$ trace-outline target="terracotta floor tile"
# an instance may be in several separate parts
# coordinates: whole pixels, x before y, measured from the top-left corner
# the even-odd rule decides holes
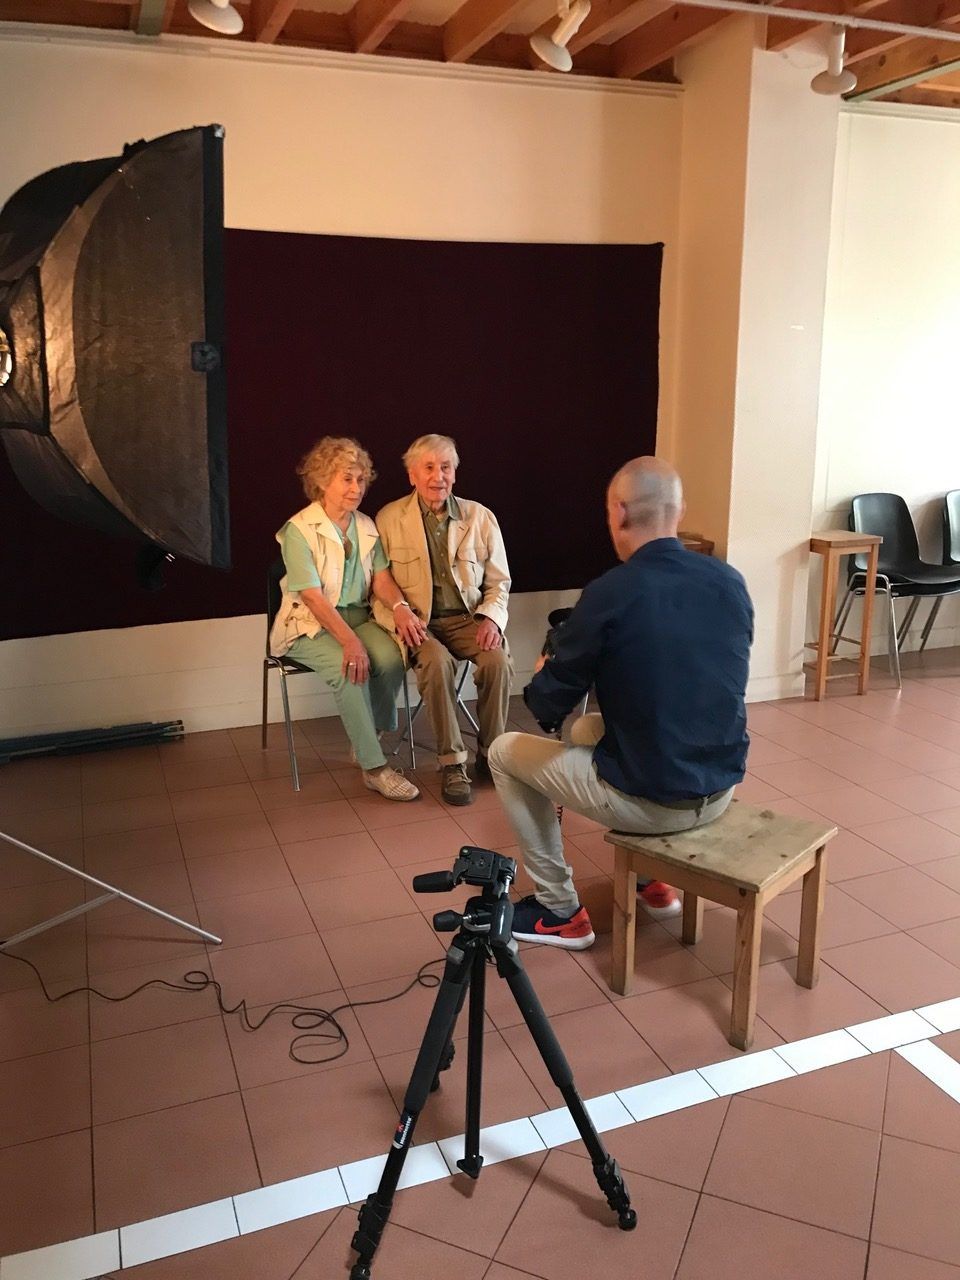
[[[284,888],[292,888],[294,883],[285,858],[277,846],[271,845],[263,849],[247,850],[189,859],[187,866],[189,881],[196,900],[227,897]]]
[[[801,797],[806,793],[824,791],[849,787],[849,782],[840,775],[821,765],[808,760],[757,766],[751,770],[757,777],[788,796]]]
[[[419,823],[440,818],[444,812],[442,806],[428,795],[421,793],[419,799],[409,803],[389,801],[372,793],[368,793],[369,798],[358,798],[348,802],[365,828],[373,832],[389,827]]]
[[[619,1231],[615,1217],[598,1191],[589,1162],[555,1150],[550,1154],[497,1253],[497,1261],[551,1280],[567,1280],[571,1276],[596,1276],[600,1262],[605,1275],[626,1277],[642,1273],[644,1280],[672,1280],[698,1199],[693,1192],[634,1174],[627,1180],[631,1196],[640,1209],[636,1231]]]
[[[571,1011],[610,1004],[604,995],[573,958],[572,954],[558,948],[532,947],[523,954],[523,964],[540,1002],[549,1019]],[[486,988],[486,1008],[493,1023],[500,1028],[524,1025],[523,1016],[506,982],[496,977],[494,972],[490,972]]]
[[[662,1062],[631,1024],[621,1015],[620,1006],[605,1003],[551,1017],[551,1025],[570,1064],[581,1096],[592,1097],[664,1076],[668,1073]],[[526,1025],[505,1028],[502,1035],[550,1107],[563,1105]],[[597,1055],[595,1047],[604,1044],[604,1052]]]
[[[873,1243],[870,1248],[869,1262],[866,1274],[866,1280],[960,1280],[960,1267],[955,1267],[906,1253]]]
[[[548,1092],[538,1091],[499,1032],[491,1031],[484,1035],[483,1063],[482,1124],[488,1126],[540,1112],[557,1104],[549,1099],[558,1097],[551,1084]],[[416,1142],[421,1143],[464,1133],[465,1127],[466,1044],[459,1044],[452,1066],[441,1074],[439,1089],[430,1095],[416,1127]],[[418,1055],[416,1050],[380,1057],[377,1061],[399,1111]]]
[[[87,1127],[90,1123],[90,1085],[89,1052],[84,1045],[0,1063],[0,1147],[9,1147],[63,1134]]]
[[[830,885],[825,895],[821,926],[821,949],[838,946],[896,932],[897,925],[850,896],[848,889],[852,882],[846,880],[842,886]],[[765,909],[765,917],[778,925],[793,938],[798,938],[800,924],[801,894],[780,894]],[[898,875],[898,871],[880,874]],[[876,877],[866,877],[867,881]]]
[[[960,1154],[885,1135],[882,1145],[872,1233],[872,1239],[879,1244],[960,1266],[960,1219],[955,1210],[960,1197]]]
[[[834,789],[804,794],[803,800],[806,805],[839,825],[850,828],[855,828],[871,822],[879,822],[905,816],[905,809],[861,787],[848,785],[842,789]]]
[[[165,760],[162,765],[163,775],[168,793],[173,793],[209,787],[219,787],[247,781],[248,777],[240,756],[226,756],[207,760],[179,761]]]
[[[363,924],[323,930],[322,939],[343,987],[347,988],[391,977],[412,976],[428,961],[442,959],[446,947],[419,913]]]
[[[603,832],[590,831],[577,834],[576,837],[570,837],[568,842],[573,848],[578,849],[604,874],[613,876],[615,857],[615,847],[606,841]]]
[[[481,847],[498,849],[502,846],[511,846],[516,844],[517,836],[502,808],[485,809],[475,813],[471,807],[456,810],[456,823],[465,831],[470,842]],[[566,823],[567,833],[572,831],[570,824]]]
[[[581,904],[587,910],[596,935],[607,934],[612,930],[613,906],[613,883],[610,877],[601,875],[596,877],[578,879],[576,886]],[[683,978],[678,976],[678,971],[674,957],[664,957],[665,962],[660,973],[652,972],[649,980],[656,985],[670,985]],[[679,970],[681,976],[686,970],[682,965]],[[688,966],[690,957],[686,957],[685,962]]]
[[[890,1054],[882,1053],[856,1059],[830,1067],[772,1083],[744,1093],[743,1097],[775,1104],[781,1107],[852,1124],[880,1132],[882,1125]]]
[[[87,950],[89,970],[92,977],[99,974],[167,960],[188,960],[185,969],[193,967],[192,958],[199,955],[205,959],[205,947],[201,938],[144,910],[135,908],[121,914],[93,913],[87,917]],[[165,909],[180,919],[193,923],[198,922],[194,903],[166,904]]]
[[[479,1179],[474,1181],[461,1174],[423,1186],[406,1190],[396,1198],[391,1222],[407,1227],[425,1236],[454,1244],[490,1259],[497,1250],[546,1158],[546,1151],[501,1163],[483,1170]]]
[[[790,761],[799,759],[797,753],[777,744],[761,735],[751,732],[747,762],[751,773],[759,766]]]
[[[606,1134],[604,1140],[624,1171],[646,1175],[700,1192],[712,1159],[729,1104],[729,1099],[723,1098],[649,1119]],[[560,1147],[563,1151],[589,1159],[586,1148],[578,1141]]]
[[[237,751],[232,739],[230,730],[216,730],[187,734],[179,741],[161,744],[158,748],[161,762],[165,767],[168,762],[178,762],[206,760],[236,755]],[[255,745],[259,746],[259,738]]]
[[[178,827],[183,851],[186,857],[193,858],[246,850],[264,848],[276,843],[273,828],[261,812],[241,815],[209,818],[179,823]]]
[[[901,860],[879,848],[864,837],[842,828],[830,842],[827,866],[827,880],[831,883],[841,883],[853,878],[899,868],[902,864]],[[803,882],[797,881],[787,892],[799,892]]]
[[[960,790],[922,774],[908,774],[900,777],[867,783],[867,788],[910,811],[922,814],[956,807],[960,801]]]
[[[0,1150],[0,1257],[91,1234],[93,1230],[93,1197],[90,1132],[85,1129]]]
[[[337,986],[335,971],[320,939],[315,932],[220,950],[211,947],[209,962],[212,973],[221,984],[225,1003],[233,1007],[243,998],[249,1007],[286,1000],[295,1000],[317,990],[330,990]]]
[[[242,764],[245,776],[252,781],[259,781],[273,778],[284,779],[287,786],[292,787],[291,773],[288,753],[285,747],[281,749],[241,751],[238,756]],[[298,744],[297,749],[298,771],[302,777],[318,772],[326,773],[326,767],[312,748]]]
[[[960,854],[960,837],[950,832],[924,817],[912,815],[890,821],[871,823],[857,827],[857,833],[907,864],[915,864]]]
[[[417,913],[418,908],[412,896],[398,877],[390,868],[356,875],[328,879],[300,888],[303,898],[318,929],[322,930]]]
[[[960,834],[960,806],[952,808],[942,809],[932,812],[928,816],[931,821],[955,834]]]
[[[0,994],[0,1026],[3,1030],[0,1039],[0,1061],[18,1058],[87,1043],[88,1036],[88,995],[84,992],[73,995],[56,1003],[50,1003],[34,979],[33,986]],[[61,984],[57,984],[50,994],[59,995]]]
[[[69,878],[69,872],[30,855],[7,842],[3,842],[3,856],[0,860],[0,889],[50,882]],[[47,843],[42,851],[66,863],[68,867],[84,869],[83,841],[81,837],[67,838]]]
[[[866,1238],[869,1233],[880,1135],[858,1127],[740,1097],[733,1097],[704,1188],[707,1193],[849,1235]]]
[[[823,953],[823,960],[892,1013],[955,997],[960,991],[960,969],[944,960],[906,934],[896,933],[890,935],[829,949]]]
[[[718,977],[620,1000],[617,1006],[671,1071],[676,1072],[739,1056],[741,1052],[728,1042],[731,1008],[731,992]],[[783,1041],[762,1019],[757,1017],[753,1050],[769,1048]]]
[[[338,799],[330,801],[306,803],[298,806],[270,809],[266,814],[277,841],[282,845],[312,839],[342,835],[362,831],[365,826],[347,800]]]
[[[272,1228],[222,1242],[218,1244],[113,1273],[104,1280],[248,1280],[288,1280],[316,1245],[339,1211],[335,1209]]]
[[[400,1114],[375,1063],[365,1062],[261,1086],[244,1092],[244,1103],[264,1184],[281,1181],[340,1164],[386,1152]]]
[[[387,1226],[373,1264],[373,1275],[391,1280],[423,1280],[427,1277],[460,1277],[464,1280],[481,1280],[489,1265],[489,1259],[410,1230],[391,1221]],[[345,1208],[290,1280],[344,1280],[357,1256],[349,1245],[358,1224],[355,1209]]]
[[[258,814],[262,812],[260,801],[251,783],[243,781],[230,784],[176,792],[171,795],[171,803],[176,821],[180,823],[212,818],[228,817],[247,814]]]
[[[347,997],[359,1006],[354,1010],[366,1039],[377,1058],[408,1050],[418,1050],[437,995],[436,985],[428,986],[417,984],[401,995],[411,982],[412,978],[393,978],[349,988]],[[465,1014],[458,1019],[454,1039],[464,1039],[467,1034],[468,1019]],[[492,1030],[494,1025],[487,1016],[487,1027]],[[442,968],[437,964],[433,972],[439,974]],[[365,1001],[378,1002],[364,1005]]]
[[[764,804],[770,801],[783,798],[785,793],[779,790],[752,773],[748,772],[742,781],[737,787],[737,798],[742,801],[753,804]]]
[[[842,891],[902,929],[915,929],[923,925],[957,918],[960,914],[960,894],[930,879],[921,868],[912,867],[875,874],[845,882]]]
[[[93,1130],[94,1172],[96,1191],[96,1228],[99,1232],[256,1188],[260,1184],[240,1094],[234,1093],[97,1126]]]
[[[372,1060],[373,1056],[353,1012],[340,1007],[348,1002],[343,990],[335,989],[290,1001],[297,1006],[322,1013],[340,1010],[333,1015],[347,1037],[346,1046],[332,1024],[318,1020],[315,1027],[298,1027],[293,1025],[295,1010],[278,1010],[253,1031],[246,1030],[238,1014],[227,1016],[225,1023],[238,1079],[243,1090],[282,1080]],[[269,1013],[272,1005],[249,1008],[249,1021],[256,1026]],[[295,1052],[299,1061],[290,1056]]]
[[[960,1153],[960,1107],[953,1099],[896,1054],[891,1054],[886,1106],[883,1122],[883,1133],[915,1142]]]
[[[923,872],[927,876],[959,893],[960,891],[960,855],[932,862],[928,862],[923,865]]]
[[[178,860],[142,866],[121,868],[114,878],[99,877],[123,892],[164,910],[172,910],[179,904],[192,902],[193,893],[185,862]],[[104,904],[95,910],[98,918],[128,914],[136,908],[126,899],[118,896],[114,901]],[[86,885],[86,896],[90,899],[101,896],[103,891],[98,886]]]
[[[435,859],[438,869],[452,866],[460,848],[471,841],[466,832],[453,818],[442,815],[426,821],[406,824],[396,828],[382,827],[372,832],[372,837],[389,863],[395,867]]]
[[[289,777],[280,777],[253,782],[254,791],[264,809],[296,808],[309,804],[343,799],[343,794],[335,779],[326,770],[303,775],[300,780],[300,791],[294,791]]]
[[[25,957],[39,969],[48,985],[58,983],[65,987],[81,986],[87,982],[85,923],[84,919],[76,919],[20,943],[9,953],[0,953],[0,991],[32,989],[36,986],[36,976],[28,966],[19,962],[15,957]]]
[[[96,759],[88,757],[82,761],[81,783],[83,804],[88,804],[146,796],[161,795],[165,793],[165,780],[155,748],[151,748],[152,756],[135,760],[121,760],[105,757]]]
[[[747,1277],[761,1277],[765,1280],[807,1280],[815,1275],[819,1280],[862,1280],[867,1250],[866,1242],[773,1214],[705,1195],[700,1201],[675,1280],[740,1280]]]
[[[911,937],[960,969],[960,919],[957,918],[927,925],[910,931]]]
[[[789,961],[761,966],[758,993],[758,1011],[763,1020],[788,1042],[884,1016],[886,1010],[826,964],[821,964],[820,975],[816,988],[810,989],[798,985],[795,980],[796,961]],[[723,976],[725,983],[732,988],[732,974]]]
[[[330,878],[386,869],[389,863],[379,849],[370,833],[364,831],[283,844],[282,849],[288,866],[296,882],[302,884],[309,884]]]
[[[846,742],[842,750],[824,756],[822,762],[825,767],[855,784],[862,786],[901,776],[903,772],[902,766],[886,757],[865,747]]]
[[[223,938],[225,947],[240,946],[313,932],[314,926],[298,888],[293,886],[215,899],[204,899],[199,908],[203,927]]]
[[[131,868],[166,862],[180,862],[184,858],[176,825],[170,825],[133,832],[114,833],[84,837],[84,867],[88,873],[109,881]]]
[[[110,800],[99,803],[85,803],[83,807],[83,827],[85,835],[95,835],[137,830],[162,826],[173,822],[173,813],[169,798],[165,794],[143,796],[127,799]]]
[[[705,912],[701,940],[697,944],[685,945],[679,942],[682,924],[680,917],[664,920],[663,927],[674,940],[677,950],[693,957],[703,965],[709,973],[722,974],[732,972],[735,960],[736,915],[732,910],[722,908]],[[776,899],[765,908],[761,937],[761,965],[796,957],[798,948],[796,938],[779,925],[770,912],[780,899]],[[698,974],[692,976],[701,977],[708,974]],[[789,915],[789,908],[784,914]]]
[[[5,833],[44,852],[48,852],[48,845],[55,840],[78,838],[83,835],[83,811],[79,804],[48,810],[33,810],[18,814],[11,814],[3,820]],[[117,802],[125,804],[130,802]]]
[[[7,889],[0,898],[0,937],[7,938],[50,917],[57,915],[84,902],[84,883],[74,878],[70,878]]]
[[[218,1016],[96,1042],[91,1049],[91,1064],[94,1125],[101,1124],[236,1091],[238,1084],[222,1019]]]
[[[257,750],[261,749],[262,737],[262,729],[260,723],[226,730],[234,749],[237,753]],[[286,750],[287,746],[286,728],[282,720],[267,724],[267,750]],[[296,748],[309,747],[310,743],[300,723],[294,723],[293,734]],[[271,689],[271,694],[275,695],[275,691]]]
[[[56,762],[69,767],[57,771],[46,768],[53,760],[15,760],[7,763],[0,778],[0,814],[5,820],[14,814],[30,813],[43,809],[61,809],[80,805],[82,799],[80,761],[73,757]]]
[[[160,986],[152,986],[125,1000],[106,1000],[90,994],[90,1032],[94,1041],[211,1017],[219,1011],[213,989],[176,991]],[[181,960],[165,961],[97,975],[93,985],[106,996],[121,997],[133,992],[144,983],[154,979],[161,979],[178,986],[185,986],[184,975],[191,970],[210,971],[207,957],[199,953]]]

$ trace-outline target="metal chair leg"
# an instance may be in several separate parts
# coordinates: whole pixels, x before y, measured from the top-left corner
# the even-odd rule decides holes
[[[262,730],[261,747],[265,750],[267,746],[267,726],[268,704],[268,687],[270,664],[265,660],[263,664],[262,718]]]
[[[406,671],[404,675],[403,687],[406,722],[406,735],[408,739],[411,771],[416,769],[416,760],[413,724],[414,717],[411,713],[408,683]],[[399,751],[400,743],[396,749]]]
[[[475,734],[479,736],[479,725],[467,707],[462,697],[462,691],[470,666],[469,660],[465,660],[456,688],[456,702],[458,707],[470,724]]]
[[[930,634],[933,628],[944,597],[938,596],[934,600],[929,616],[921,634],[921,641],[919,652],[923,652]]]
[[[920,603],[920,597],[914,597],[910,602],[907,613],[902,625],[898,631],[898,649],[902,647],[915,616]]]
[[[278,666],[280,677],[281,690],[291,771],[294,791],[298,793],[301,789],[289,703],[286,676],[286,672],[282,666]]]
[[[832,632],[830,653],[835,653],[843,637],[843,630],[850,612],[855,594],[853,588],[848,588],[847,592],[836,617]]]
[[[896,677],[898,688],[902,687],[898,640],[898,631],[894,597],[888,585],[887,591],[889,606],[889,630],[888,649],[891,673]]]

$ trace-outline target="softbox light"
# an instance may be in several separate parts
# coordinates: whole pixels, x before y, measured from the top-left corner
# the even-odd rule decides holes
[[[229,568],[225,371],[223,367],[223,129],[208,125],[127,146],[121,156],[65,165],[47,172],[20,189],[0,211],[0,436],[18,479],[34,499],[55,516],[139,541],[143,552],[181,556],[217,568]]]

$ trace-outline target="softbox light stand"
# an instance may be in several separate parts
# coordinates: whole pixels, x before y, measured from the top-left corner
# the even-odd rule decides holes
[[[0,953],[48,930],[119,898],[123,899],[138,907],[214,944],[222,944],[221,938],[191,923],[181,919],[120,889],[33,847],[6,833],[0,832],[0,839],[78,879],[104,890],[103,894],[20,932],[0,942]]]

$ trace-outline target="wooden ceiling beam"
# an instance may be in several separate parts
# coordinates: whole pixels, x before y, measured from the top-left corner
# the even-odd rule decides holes
[[[36,0],[0,0],[0,21],[85,27],[100,29],[126,29],[130,23],[131,9],[129,0],[47,0],[40,6]]]
[[[445,61],[458,63],[466,62],[480,49],[494,38],[504,32],[507,25],[529,5],[529,0],[467,0],[443,27],[443,45]]]
[[[413,0],[356,0],[353,9],[347,14],[355,51],[369,53],[375,51],[406,13]]]
[[[899,83],[912,77],[933,78],[939,66],[944,66],[952,72],[960,61],[960,43],[921,38],[907,40],[890,50],[864,60],[857,65],[856,72],[858,82],[856,90],[849,96],[853,101],[865,94],[886,86],[901,87]]]
[[[686,5],[673,5],[669,9],[613,44],[613,56],[614,74],[620,78],[633,78],[653,67],[672,58],[678,53],[698,40],[713,27],[730,16],[728,12],[699,9]]]
[[[283,30],[296,5],[296,0],[252,0],[249,12],[250,35],[254,42],[268,44],[275,43]]]
[[[922,26],[929,26],[931,30],[956,28],[960,23],[960,0],[890,0],[871,15],[879,19],[882,13],[884,21],[910,23]],[[871,29],[849,29],[846,35],[845,64],[855,66],[860,62],[904,43],[911,38],[894,32],[885,33]]]
[[[672,0],[592,0],[590,13],[578,32],[568,41],[567,48],[573,56],[579,51],[610,36],[621,37],[670,8]],[[558,23],[555,15],[537,29],[539,34],[550,36]],[[534,58],[534,65],[543,66],[539,59]]]
[[[798,21],[769,15],[767,25],[766,48],[771,51],[780,51],[798,42],[818,29],[823,23]],[[883,6],[887,0],[860,0],[852,3],[848,0],[800,0],[796,7],[829,15],[841,13],[853,16],[874,16],[874,11]]]

